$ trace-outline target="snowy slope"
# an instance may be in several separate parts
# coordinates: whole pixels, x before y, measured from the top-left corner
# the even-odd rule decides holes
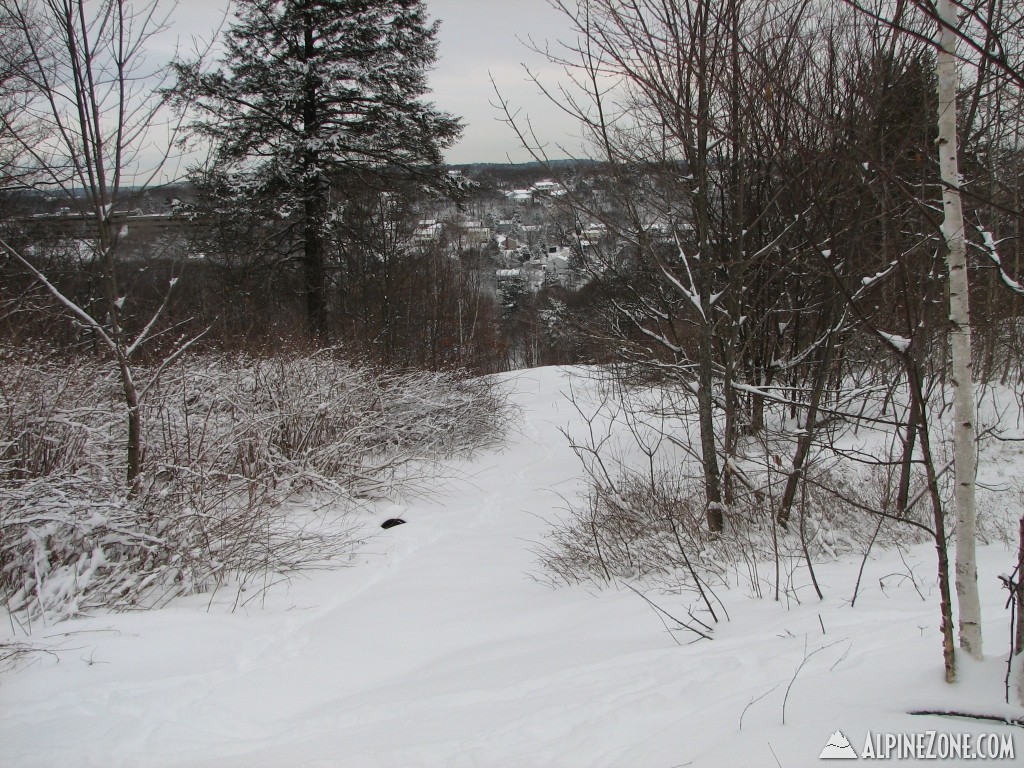
[[[575,414],[561,394],[571,374],[555,368],[509,376],[523,420],[504,450],[479,456],[441,498],[398,507],[383,505],[366,521],[376,532],[350,569],[316,572],[271,589],[263,603],[230,610],[237,595],[198,596],[150,613],[99,616],[35,630],[34,638],[55,650],[0,678],[0,766],[291,768],[381,766],[705,766],[814,765],[837,728],[859,752],[869,731],[1014,732],[1018,756],[1024,753],[1024,731],[989,723],[907,715],[910,709],[962,709],[1020,716],[1020,709],[1001,704],[1008,619],[995,575],[1009,570],[1013,555],[1003,546],[989,545],[980,554],[989,661],[964,665],[961,684],[943,684],[932,551],[917,547],[905,557],[881,553],[869,562],[856,608],[848,607],[859,560],[820,566],[828,599],[785,604],[750,597],[742,586],[721,595],[732,619],[717,626],[713,640],[677,645],[650,607],[628,589],[550,588],[531,576],[537,569],[533,548],[579,486],[577,461],[559,431]],[[669,611],[686,612],[682,598],[650,594]],[[409,523],[382,532],[375,525],[397,514]]]

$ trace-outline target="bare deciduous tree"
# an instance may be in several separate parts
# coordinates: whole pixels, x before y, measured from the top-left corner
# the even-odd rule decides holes
[[[157,368],[154,377],[144,383],[137,381],[133,361],[146,341],[154,335],[169,304],[176,279],[171,280],[159,309],[149,318],[135,318],[119,283],[119,248],[127,227],[127,206],[131,196],[155,180],[170,152],[177,124],[165,121],[160,73],[146,67],[143,47],[164,26],[157,0],[149,2],[66,0],[0,0],[0,7],[10,34],[5,48],[19,52],[19,58],[6,61],[22,99],[21,111],[0,114],[3,128],[25,163],[36,175],[36,184],[54,191],[89,225],[91,258],[101,276],[101,311],[88,311],[61,292],[26,254],[1,239],[1,249],[39,281],[73,319],[100,340],[117,365],[126,409],[127,429],[126,477],[134,487],[142,471],[143,453],[140,402],[151,382],[193,342],[185,341]],[[156,133],[162,133],[163,143],[155,144]]]

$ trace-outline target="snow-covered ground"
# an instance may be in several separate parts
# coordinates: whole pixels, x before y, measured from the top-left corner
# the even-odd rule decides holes
[[[731,618],[716,626],[712,641],[668,633],[654,610],[629,589],[551,588],[538,579],[535,549],[580,484],[578,461],[558,429],[579,418],[563,396],[570,373],[542,368],[509,377],[523,417],[507,446],[462,465],[465,478],[450,483],[445,495],[400,507],[383,505],[365,519],[375,533],[349,568],[309,573],[233,610],[237,593],[181,599],[162,610],[85,618],[36,629],[31,639],[52,648],[0,677],[0,766],[143,768],[152,766],[266,768],[426,766],[537,767],[812,766],[837,730],[861,753],[868,733],[1012,734],[1018,761],[1024,753],[1024,730],[987,722],[907,714],[916,709],[960,710],[1021,717],[1021,708],[1002,703],[1009,620],[996,574],[1011,570],[1015,554],[1003,545],[985,545],[979,554],[988,657],[984,663],[961,662],[961,683],[943,683],[933,551],[923,545],[903,554],[879,552],[868,562],[855,609],[848,604],[860,563],[857,558],[817,568],[827,598],[821,603],[809,592],[783,604],[752,596],[744,585],[719,593]],[[686,613],[686,599],[649,593],[668,612]],[[382,531],[378,522],[398,514],[409,523]]]

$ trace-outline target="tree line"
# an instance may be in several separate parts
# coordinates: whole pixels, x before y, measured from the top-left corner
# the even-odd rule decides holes
[[[560,107],[574,113],[613,178],[611,207],[576,197],[570,206],[579,220],[599,220],[615,235],[609,247],[591,250],[586,266],[601,297],[586,330],[614,349],[624,406],[634,386],[655,382],[676,392],[698,429],[684,448],[699,465],[704,527],[714,536],[727,535],[757,510],[770,509],[775,529],[802,537],[822,452],[888,469],[884,504],[862,505],[836,484],[831,488],[843,504],[899,525],[924,525],[935,541],[947,678],[955,676],[952,592],[958,593],[960,645],[971,657],[981,655],[980,614],[974,557],[978,436],[976,390],[990,381],[1021,388],[1021,298],[1024,161],[1021,112],[1024,12],[1016,2],[974,1],[661,0],[556,2],[580,41],[547,55],[573,74],[571,89],[536,81]],[[862,455],[838,441],[836,424],[885,426],[894,445],[888,456]],[[507,105],[508,120],[540,159],[545,149]],[[758,470],[751,445],[768,446],[774,438],[788,446],[774,455],[766,447]],[[955,565],[949,563],[947,537],[955,529]],[[662,435],[662,442],[682,441],[674,427]],[[764,484],[780,470],[785,478],[779,487]],[[595,488],[609,482],[602,468]]]

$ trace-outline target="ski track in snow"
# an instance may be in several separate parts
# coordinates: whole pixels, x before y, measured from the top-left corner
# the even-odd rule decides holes
[[[963,681],[950,689],[943,684],[932,552],[921,546],[907,556],[925,602],[906,578],[879,588],[879,577],[907,570],[895,555],[880,554],[869,562],[856,610],[848,604],[860,559],[818,566],[828,598],[784,605],[750,597],[746,585],[720,591],[733,620],[717,625],[715,640],[677,646],[648,605],[626,589],[550,588],[531,576],[537,569],[534,547],[580,486],[578,462],[558,429],[579,418],[563,395],[569,372],[542,368],[510,376],[523,419],[505,447],[466,464],[443,498],[381,506],[370,525],[400,514],[409,524],[376,533],[348,568],[310,573],[271,589],[262,604],[230,611],[235,595],[188,597],[160,611],[92,617],[36,630],[32,639],[60,649],[0,678],[0,765],[21,768],[288,768],[445,766],[529,768],[533,766],[684,766],[811,765],[837,728],[859,750],[868,731],[1006,732],[1000,725],[906,716],[911,707],[968,709],[1018,715],[1021,710],[1001,704],[1006,618],[994,579],[1013,559],[1005,547],[992,545],[980,551],[989,661],[964,664]],[[651,595],[671,612],[685,613],[689,598]]]

